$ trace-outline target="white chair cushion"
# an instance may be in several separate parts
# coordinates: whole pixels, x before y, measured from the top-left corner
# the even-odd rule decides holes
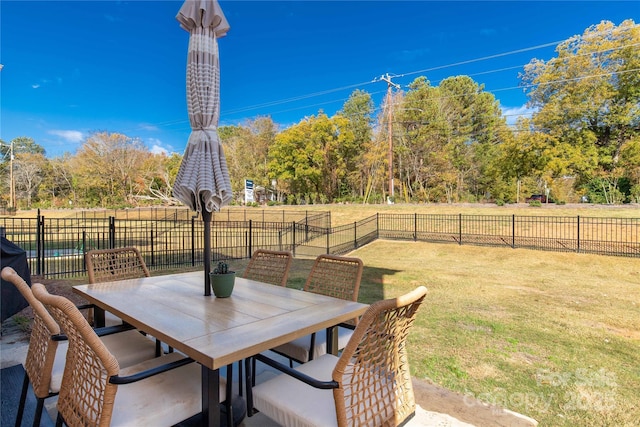
[[[123,323],[122,319],[121,319],[112,313],[107,311],[105,311],[105,327],[122,325]],[[162,351],[166,353],[170,352],[169,351],[169,347],[166,344],[162,344]]]
[[[317,389],[306,384],[285,374],[281,374],[274,378],[257,385],[253,389],[254,407],[267,416],[281,425],[289,427],[295,427],[338,426],[332,389],[325,390]],[[325,354],[314,360],[299,366],[295,369],[319,380],[330,381],[334,367],[338,360],[336,356]]]
[[[294,340],[283,345],[277,347],[272,350],[292,358],[303,363],[307,363],[309,359],[308,355],[311,341],[311,334]],[[313,353],[314,355],[313,359],[316,359],[320,356],[326,354],[326,333],[324,330],[316,333],[315,341],[315,345]],[[343,349],[347,344],[353,334],[353,330],[348,328],[338,327],[338,348]]]
[[[121,369],[132,366],[147,360],[155,358],[155,344],[150,340],[135,330],[128,331],[104,336],[100,338],[117,360]],[[68,347],[68,341],[61,341],[58,345],[54,362],[50,387],[51,393],[58,393],[60,389],[65,364],[66,354]]]
[[[201,412],[201,365],[195,362],[134,383],[118,386],[111,423],[112,426],[150,426],[173,425]],[[185,357],[177,352],[121,370],[120,376],[125,376]],[[225,398],[225,379],[221,377],[219,393],[221,403]]]
[[[144,361],[155,358],[155,343],[135,329],[125,332],[102,336],[101,339],[108,349],[114,355],[118,361],[120,369],[135,365]]]
[[[67,349],[68,349],[68,341],[63,341],[58,343],[57,349],[52,370],[52,375],[50,385],[50,393],[59,393],[64,369]]]

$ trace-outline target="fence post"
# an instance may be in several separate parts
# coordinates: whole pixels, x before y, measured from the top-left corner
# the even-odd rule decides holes
[[[578,214],[577,219],[577,253],[580,253],[580,217]]]
[[[154,254],[155,252],[154,247],[155,249],[154,241],[155,243],[154,234],[154,224],[152,221],[151,226],[150,238],[151,254],[151,265],[155,265],[155,259]]]
[[[459,217],[459,245],[462,245],[462,215],[460,212]]]
[[[36,227],[36,274],[41,277],[42,273],[42,265],[44,265],[43,253],[44,239],[44,218],[40,214],[40,208],[37,212]]]
[[[115,246],[115,217],[111,216],[109,218],[109,248],[114,250]]]
[[[326,245],[327,250],[326,253],[329,254],[330,254],[330,227],[326,228]]]
[[[292,248],[293,256],[295,257],[297,245],[296,236],[296,222],[294,221],[291,222],[292,232]]]
[[[86,244],[87,244],[86,234],[86,230],[82,230],[82,242],[81,244],[83,257],[82,255],[82,258],[83,272],[87,273],[86,258],[86,253],[88,252]]]
[[[191,215],[191,265],[195,267],[195,217]]]
[[[512,249],[515,249],[515,214],[512,214]]]
[[[252,235],[253,237],[252,228],[252,220],[249,220],[249,230],[248,249],[248,254],[249,258],[251,258],[253,253],[252,244]]]
[[[357,231],[357,221],[354,221],[354,249],[356,249],[358,248]]]
[[[414,241],[417,241],[417,213],[414,213]]]

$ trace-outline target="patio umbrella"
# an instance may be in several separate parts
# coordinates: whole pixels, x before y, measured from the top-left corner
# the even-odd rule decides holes
[[[187,65],[187,102],[188,114],[192,130],[173,189],[174,196],[195,211],[201,213],[204,223],[204,295],[211,295],[209,274],[211,270],[211,214],[231,201],[232,191],[226,161],[217,131],[219,116],[219,63],[217,38],[224,36],[229,29],[228,23],[219,5],[217,0],[186,0],[180,9],[176,18],[180,23],[181,27],[190,32]]]

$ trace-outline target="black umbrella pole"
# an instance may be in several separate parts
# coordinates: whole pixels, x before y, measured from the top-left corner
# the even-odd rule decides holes
[[[212,247],[211,242],[211,223],[212,213],[207,211],[207,210],[203,208],[202,215],[204,223],[204,271],[205,279],[204,296],[210,296],[211,294],[210,274],[211,270]]]

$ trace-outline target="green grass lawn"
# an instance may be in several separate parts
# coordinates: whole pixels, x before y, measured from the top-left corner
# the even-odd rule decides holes
[[[640,265],[639,259],[516,249],[378,240],[349,254],[361,258],[365,265],[359,300],[365,302],[398,296],[420,285],[428,286],[429,293],[410,335],[410,361],[413,376],[535,418],[543,426],[637,426],[640,415]],[[288,286],[301,288],[313,260],[295,258]],[[235,261],[240,272],[246,261]]]
[[[396,296],[422,284],[430,288],[427,303],[422,307],[410,338],[411,371],[415,376],[535,418],[544,426],[637,426],[640,414],[640,262],[634,259],[565,253],[406,242],[377,241],[352,253],[363,259],[366,267],[360,295],[363,302]]]

